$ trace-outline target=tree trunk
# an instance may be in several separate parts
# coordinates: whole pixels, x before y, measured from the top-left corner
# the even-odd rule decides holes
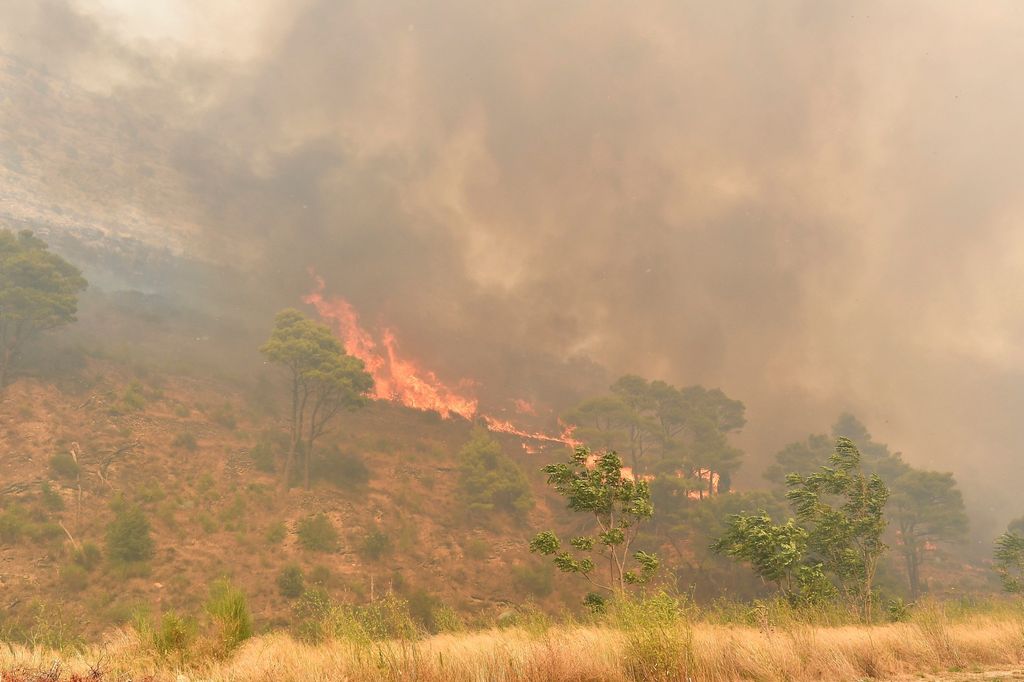
[[[907,565],[908,578],[911,595],[912,600],[917,600],[921,594],[920,577],[920,563],[916,546],[908,544],[905,550],[905,554]]]

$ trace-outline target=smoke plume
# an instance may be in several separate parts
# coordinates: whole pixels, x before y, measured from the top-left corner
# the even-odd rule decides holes
[[[999,521],[1024,511],[1011,505],[1024,480],[1019,447],[1024,396],[1024,196],[1018,187],[1024,174],[1023,8],[1019,3],[847,2],[619,2],[288,0],[247,4],[245,12],[198,3],[153,3],[2,0],[0,6],[4,90],[0,129],[6,216],[130,233],[220,266],[260,315],[298,302],[311,287],[310,266],[368,319],[398,330],[404,348],[453,382],[471,377],[487,396],[558,402],[625,372],[721,388],[748,405],[746,483],[756,485],[759,468],[782,443],[826,428],[838,412],[850,409],[913,464],[956,472],[975,507]]]

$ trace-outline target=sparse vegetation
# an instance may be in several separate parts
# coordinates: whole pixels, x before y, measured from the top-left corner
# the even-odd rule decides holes
[[[278,589],[281,595],[287,598],[292,599],[299,597],[305,592],[305,579],[301,567],[293,564],[284,567],[278,576],[277,581]]]
[[[72,480],[76,479],[80,471],[80,466],[74,457],[69,452],[58,452],[50,458],[50,468],[53,474],[58,478],[68,480]]]
[[[502,452],[500,444],[484,429],[476,428],[469,442],[459,451],[459,483],[461,495],[471,515],[499,511],[519,516],[531,508],[533,501],[527,480],[521,468],[509,457]]]
[[[109,559],[117,564],[126,565],[148,561],[154,555],[154,544],[151,534],[151,527],[142,509],[137,506],[129,504],[122,500],[117,500],[114,505],[115,519],[108,525],[106,534],[107,549],[106,553]]]
[[[298,524],[296,532],[301,546],[306,550],[318,552],[332,552],[338,550],[339,534],[331,521],[325,514],[321,513],[302,519]]]

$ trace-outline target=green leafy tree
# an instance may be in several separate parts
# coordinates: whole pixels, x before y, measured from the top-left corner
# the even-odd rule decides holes
[[[588,447],[576,447],[569,462],[547,465],[542,469],[548,476],[547,481],[566,501],[570,510],[589,516],[593,522],[592,533],[571,538],[568,543],[574,551],[563,548],[562,542],[553,531],[544,531],[536,535],[530,543],[530,551],[552,557],[555,566],[563,572],[579,574],[595,587],[612,594],[621,594],[628,586],[647,582],[658,568],[659,560],[655,555],[644,551],[633,551],[632,547],[642,523],[652,518],[653,510],[648,483],[623,477],[621,460],[614,451],[592,456]],[[608,569],[598,568],[598,562]]]
[[[729,398],[720,390],[694,386],[679,389],[663,381],[650,381],[635,375],[625,375],[612,384],[609,395],[587,399],[565,415],[565,421],[577,426],[576,436],[603,449],[623,451],[635,473],[683,474],[701,481],[709,497],[714,494],[715,480],[701,473],[710,470],[718,473],[719,491],[728,490],[731,475],[741,463],[742,452],[729,444],[728,435],[740,429],[745,423],[743,403]]]
[[[310,466],[316,441],[323,435],[332,421],[344,410],[355,410],[366,404],[366,396],[373,386],[373,379],[365,370],[362,361],[346,354],[328,327],[310,320],[297,310],[287,309],[278,314],[269,340],[260,349],[267,359],[287,369],[290,391],[289,444],[282,471],[281,487],[284,491],[289,486],[296,460],[301,453],[303,461],[303,481],[306,488],[310,487]]]
[[[1024,517],[1011,523],[1007,531],[998,537],[995,542],[994,558],[995,568],[1005,591],[1014,594],[1024,593]]]
[[[822,563],[811,563],[808,559],[809,532],[791,519],[780,525],[775,524],[767,513],[762,511],[755,514],[740,514],[731,516],[725,532],[712,546],[713,551],[750,564],[755,573],[764,580],[775,584],[782,595],[792,604],[809,603],[819,603],[834,595],[835,590],[824,573]]]
[[[487,430],[479,427],[474,430],[470,439],[459,452],[459,486],[462,497],[471,511],[489,512],[497,510],[519,515],[532,508],[533,501],[526,476],[516,462],[503,453],[500,445]]]
[[[929,543],[952,542],[963,538],[967,531],[968,523],[961,494],[951,473],[926,471],[910,468],[891,483],[892,492],[888,514],[898,529],[900,550],[904,560],[911,595],[915,600],[922,592],[921,568],[927,555],[926,547]]]
[[[79,270],[59,256],[50,252],[46,244],[28,231],[16,233],[9,230],[0,230],[0,389],[7,385],[25,349],[40,333],[58,328],[75,320],[79,294],[88,285]]]
[[[830,465],[811,475],[795,473],[787,477],[788,491],[786,495],[795,509],[797,520],[809,530],[807,542],[813,560],[820,561],[825,571],[832,575],[841,594],[849,603],[858,603],[864,620],[870,620],[874,580],[879,560],[887,547],[881,538],[887,524],[883,511],[889,496],[889,489],[877,474],[864,474],[858,449],[848,438],[839,437]]]
[[[154,555],[154,544],[151,534],[150,524],[141,508],[119,500],[115,504],[115,518],[107,527],[107,556],[116,563],[127,564],[149,560]]]

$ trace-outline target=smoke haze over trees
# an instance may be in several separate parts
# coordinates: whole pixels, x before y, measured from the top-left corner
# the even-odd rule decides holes
[[[565,408],[628,372],[685,386],[717,387],[746,405],[747,426],[736,440],[747,456],[735,483],[753,486],[773,453],[850,409],[918,468],[955,472],[980,525],[1003,526],[1013,515],[1022,476],[1019,416],[1024,406],[1024,326],[1022,206],[1024,83],[1016,75],[1024,55],[1024,9],[1009,1],[983,4],[791,2],[716,6],[703,2],[602,3],[261,1],[234,11],[199,3],[43,0],[0,0],[0,181],[6,189],[0,217],[59,230],[73,223],[159,245],[212,267],[195,292],[262,320],[311,289],[310,265],[366,315],[399,328],[408,352],[430,361],[443,376],[478,380],[481,398],[536,397]]]

